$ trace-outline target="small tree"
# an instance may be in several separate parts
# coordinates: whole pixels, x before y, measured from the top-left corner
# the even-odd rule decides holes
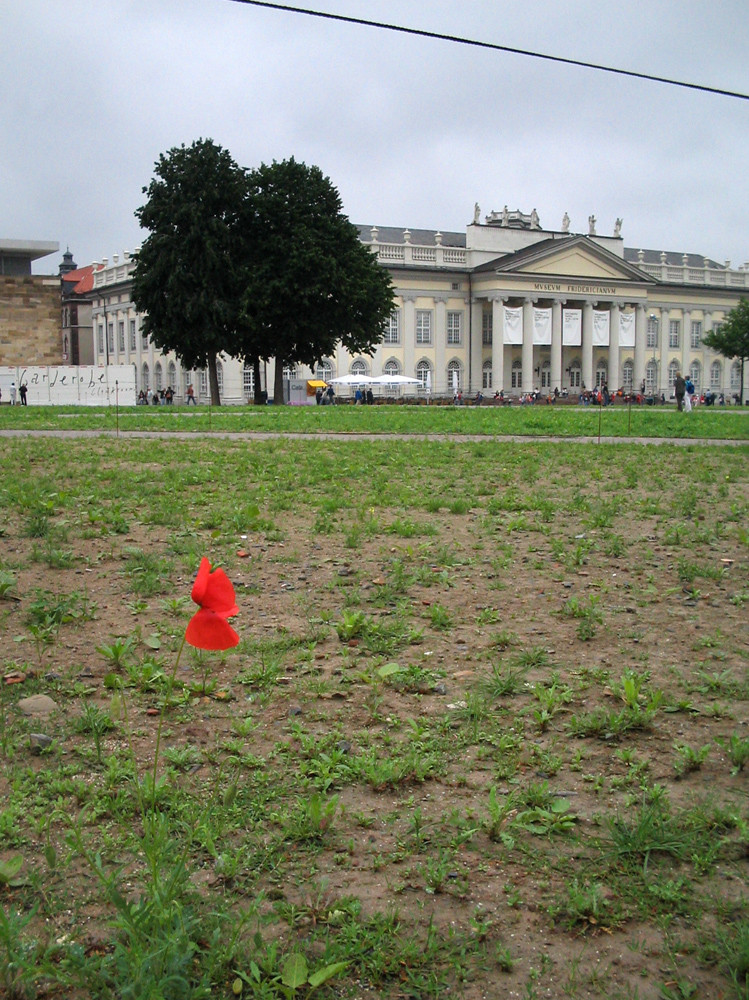
[[[739,403],[743,406],[744,376],[745,361],[749,358],[749,300],[742,298],[736,307],[729,312],[718,330],[711,331],[703,337],[703,343],[710,348],[728,359],[738,359],[740,363],[740,374]]]
[[[393,292],[390,277],[359,239],[357,231],[344,214],[338,191],[319,169],[291,159],[261,166],[248,174],[248,191],[242,228],[244,240],[247,282],[243,302],[243,315],[234,352],[248,360],[275,358],[274,401],[283,402],[283,367],[296,361],[312,366],[319,360],[332,354],[339,341],[349,352],[372,354],[382,337],[383,327],[393,308]]]
[[[220,405],[216,359],[221,352],[230,352],[240,319],[239,309],[244,285],[241,234],[238,226],[246,193],[245,174],[222,147],[201,138],[188,147],[174,148],[161,155],[155,165],[155,177],[144,191],[148,201],[134,213],[143,227],[150,231],[137,256],[133,282],[133,298],[138,310],[144,312],[143,330],[160,349],[173,351],[187,369],[208,367],[212,404]]]

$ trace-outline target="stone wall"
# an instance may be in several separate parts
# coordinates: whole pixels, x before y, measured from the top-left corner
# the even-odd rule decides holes
[[[51,276],[28,275],[18,277],[0,276],[0,365],[38,365],[59,364],[61,359],[61,314],[59,278]]]

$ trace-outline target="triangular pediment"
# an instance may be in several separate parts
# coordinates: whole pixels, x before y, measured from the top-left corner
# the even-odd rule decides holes
[[[602,280],[609,282],[638,282],[653,283],[653,279],[644,272],[585,236],[574,236],[564,239],[545,240],[493,262],[490,266],[499,273],[551,278],[579,278],[587,281]]]

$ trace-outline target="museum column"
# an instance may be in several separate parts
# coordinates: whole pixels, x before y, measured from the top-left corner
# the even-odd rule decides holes
[[[682,326],[681,359],[682,373],[685,379],[689,373],[690,368],[691,332],[691,311],[686,308],[682,310],[683,317]]]
[[[552,394],[555,389],[561,390],[562,386],[562,307],[565,300],[556,299],[552,300],[552,338],[550,360],[550,387]]]
[[[499,391],[504,389],[504,298],[494,297],[492,301],[492,379],[494,390]]]
[[[535,299],[525,298],[523,302],[522,363],[522,393],[532,392],[534,388],[533,351],[533,308]]]
[[[635,338],[634,361],[633,389],[639,391],[645,377],[647,329],[647,314],[645,304],[637,303],[635,307]]]
[[[404,360],[403,373],[408,376],[414,376],[415,359],[415,339],[416,335],[415,322],[415,302],[416,296],[412,294],[403,295],[404,310],[403,353]]]
[[[670,313],[669,309],[662,307],[659,334],[659,341],[656,377],[657,375],[657,392],[667,395],[668,381],[667,363],[668,353],[669,323]]]
[[[469,307],[471,311],[467,337],[471,337],[468,346],[468,361],[470,368],[469,385],[468,389],[472,395],[481,390],[483,385],[482,372],[483,359],[482,338],[482,327],[483,305],[482,299],[474,298]]]
[[[700,345],[700,359],[702,374],[702,384],[701,388],[704,392],[709,386],[709,356],[707,347],[704,344],[704,337],[707,333],[712,331],[713,324],[712,319],[712,312],[704,309],[703,316],[703,334]]]
[[[434,334],[435,386],[442,386],[442,380],[446,378],[446,345],[447,329],[446,325],[447,295],[435,295],[435,330]],[[416,373],[411,369],[405,374],[412,375]]]
[[[593,312],[596,302],[586,301],[583,305],[582,330],[582,388],[590,390],[594,387],[593,366]]]
[[[614,301],[610,308],[609,350],[608,369],[608,384],[610,392],[614,392],[621,386],[621,363],[619,342],[620,330],[620,304]]]

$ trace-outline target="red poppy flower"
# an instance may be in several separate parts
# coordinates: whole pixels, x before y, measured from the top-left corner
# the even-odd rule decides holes
[[[228,623],[227,619],[238,613],[233,586],[223,569],[218,568],[211,571],[210,561],[204,557],[201,562],[191,594],[192,600],[201,607],[192,618],[186,629],[185,638],[188,643],[195,647],[208,650],[226,650],[239,644],[239,636]]]

